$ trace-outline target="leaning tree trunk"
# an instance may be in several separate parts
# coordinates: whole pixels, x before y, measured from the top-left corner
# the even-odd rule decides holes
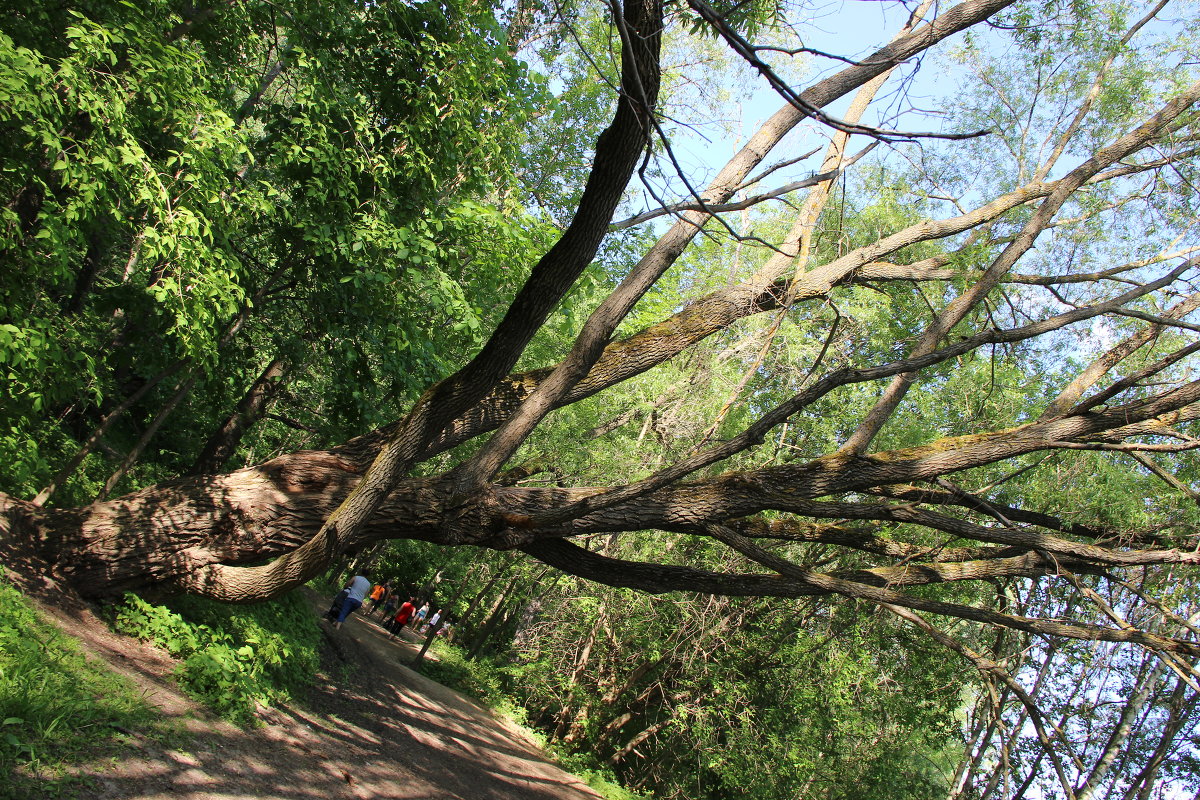
[[[287,361],[283,356],[276,356],[247,390],[235,409],[210,436],[206,442],[191,469],[192,474],[216,473],[232,456],[247,431],[266,415],[286,381]]]

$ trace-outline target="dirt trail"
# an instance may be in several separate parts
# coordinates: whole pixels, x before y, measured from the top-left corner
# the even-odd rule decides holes
[[[168,677],[174,663],[157,650],[113,633],[86,609],[54,605],[43,608],[94,654],[144,687],[148,698],[184,731],[180,742],[167,745],[133,734],[129,754],[84,770],[93,786],[80,795],[99,800],[331,800],[337,798],[402,798],[406,800],[470,800],[512,798],[535,800],[597,800],[601,797],[577,778],[552,764],[519,729],[463,696],[403,666],[417,651],[412,642],[390,639],[377,623],[356,615],[338,632],[322,624],[338,658],[329,673],[347,672],[345,683],[326,678],[304,704],[260,712],[264,725],[247,731],[212,718],[177,690]],[[315,612],[326,600],[311,595]]]

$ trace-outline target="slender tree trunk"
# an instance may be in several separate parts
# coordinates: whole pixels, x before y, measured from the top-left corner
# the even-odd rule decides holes
[[[473,580],[475,575],[482,566],[475,563],[466,577],[456,585],[454,592],[449,600],[444,604],[443,608],[448,609],[452,609],[456,608],[458,603],[466,589],[467,585]]]
[[[138,441],[126,456],[118,468],[108,479],[97,497],[97,501],[103,501],[137,461],[149,442],[169,415],[174,411],[187,395],[200,377],[194,373],[178,384],[175,392],[169,400],[163,405],[142,434]]]
[[[53,478],[49,484],[39,492],[32,502],[36,506],[43,506],[58,488],[70,478],[90,453],[99,445],[100,441],[112,424],[154,387],[186,366],[188,361],[181,359],[176,361],[144,383],[118,406],[103,417],[100,423],[76,453]],[[239,333],[252,311],[260,308],[263,300],[277,279],[286,272],[287,266],[279,268],[268,277],[261,288],[254,295],[251,302],[243,305],[224,330],[217,344],[218,348],[224,347]]]
[[[601,630],[605,625],[607,602],[602,602],[583,646],[579,652],[567,684],[568,698],[578,697],[579,693],[575,689],[580,679],[587,671],[596,641]],[[558,723],[550,738],[570,743],[577,739],[587,719],[591,704],[585,700],[577,705],[573,704],[564,706]]]
[[[987,720],[986,704],[981,698],[977,703],[971,735],[968,737],[954,775],[950,783],[951,789],[947,800],[960,800],[970,777],[970,769],[975,763],[974,755],[978,743],[989,727]]]
[[[498,622],[505,604],[511,596],[521,577],[519,573],[514,575],[507,585],[497,596],[483,622],[475,631],[468,648],[467,657],[471,659],[476,657]]]
[[[1038,752],[1027,772],[1025,779],[1015,792],[1011,800],[1022,800],[1034,781],[1040,770],[1040,766],[1046,754],[1044,750]]]
[[[643,730],[631,739],[608,759],[608,763],[615,766],[626,758],[634,749],[667,726],[670,722],[670,717],[666,717]]]
[[[443,614],[434,625],[431,626],[423,643],[421,648],[413,661],[413,666],[417,666],[421,663],[432,643],[445,624],[445,615]]]
[[[286,380],[288,365],[284,356],[276,356],[247,390],[235,409],[210,436],[201,451],[191,469],[192,474],[216,473],[231,458],[246,432],[266,415]]]
[[[106,257],[107,248],[102,229],[111,225],[110,220],[102,219],[96,223],[96,227],[88,237],[88,246],[78,273],[71,296],[63,305],[63,311],[70,315],[78,315],[84,308],[88,297],[102,268]]]
[[[371,546],[352,559],[352,568],[355,574],[361,574],[366,570],[373,570],[374,566],[378,559],[382,554],[387,545],[387,541],[380,541]]]
[[[528,579],[528,583],[522,585],[520,572],[515,576],[513,580],[497,600],[491,614],[473,642],[467,656],[473,659],[492,650],[492,643],[498,636],[503,634],[523,603],[523,598],[527,596],[529,588],[540,583],[550,568],[543,568]]]
[[[658,708],[665,694],[661,680],[648,686],[634,698],[625,702],[622,707],[623,711],[603,725],[599,733],[590,744],[590,749],[594,752],[602,751],[608,740],[617,734],[621,728],[637,716]],[[657,695],[658,703],[651,703],[651,699]]]
[[[1149,800],[1155,787],[1160,769],[1173,748],[1176,739],[1196,708],[1200,695],[1193,693],[1187,698],[1188,685],[1178,678],[1167,703],[1168,717],[1153,753],[1142,770],[1133,780],[1124,797],[1128,800],[1136,793],[1136,800]]]
[[[597,617],[576,657],[571,673],[568,678],[567,683],[568,690],[575,686],[586,670],[589,663],[594,644],[601,626],[601,621],[607,612],[607,601],[602,601],[597,610]]]
[[[1165,664],[1162,660],[1156,659],[1154,665],[1138,684],[1135,691],[1122,708],[1119,718],[1092,769],[1083,784],[1076,789],[1076,800],[1091,800],[1097,789],[1104,781],[1149,698],[1158,686],[1161,677],[1166,668]],[[1155,658],[1148,654],[1146,658]]]
[[[473,637],[475,632],[480,626],[472,622],[475,612],[496,583],[516,562],[517,556],[513,555],[503,561],[481,589],[475,595],[464,612],[461,618],[463,625],[470,629]]]
[[[86,458],[98,445],[113,423],[155,386],[182,368],[186,362],[177,361],[144,383],[137,391],[130,395],[119,405],[107,413],[75,454],[55,475],[47,486],[40,491],[33,501],[34,505],[41,506],[52,496],[54,492],[70,478]]]

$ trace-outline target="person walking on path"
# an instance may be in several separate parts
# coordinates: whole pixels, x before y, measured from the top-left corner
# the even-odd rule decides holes
[[[397,592],[392,592],[387,596],[383,606],[381,617],[381,624],[386,630],[390,625],[392,617],[396,610],[399,596]]]
[[[420,606],[415,615],[413,625],[414,630],[418,630],[424,621],[430,609],[430,602],[426,602]]]
[[[334,625],[334,629],[340,629],[347,617],[361,606],[371,588],[371,583],[365,571],[364,573],[355,576],[345,588],[347,593]]]
[[[392,625],[391,629],[393,638],[400,634],[404,626],[411,618],[415,610],[415,598],[411,598],[402,605],[392,621]]]
[[[373,616],[385,600],[391,593],[391,582],[385,582],[374,587],[370,596],[372,603],[371,607],[367,613],[367,616]]]

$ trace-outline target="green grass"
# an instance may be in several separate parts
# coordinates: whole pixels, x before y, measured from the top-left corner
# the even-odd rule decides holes
[[[33,787],[39,797],[72,796],[83,789],[79,779],[64,775],[64,769],[101,753],[124,738],[123,731],[132,730],[153,735],[165,733],[155,710],[148,704],[134,683],[84,655],[78,643],[41,618],[16,588],[0,574],[0,777],[0,798],[34,797]]]
[[[560,758],[560,762],[588,784],[588,786],[608,800],[649,800],[653,796],[623,788],[617,783],[610,772],[587,767],[573,767],[569,761],[564,761]]]

